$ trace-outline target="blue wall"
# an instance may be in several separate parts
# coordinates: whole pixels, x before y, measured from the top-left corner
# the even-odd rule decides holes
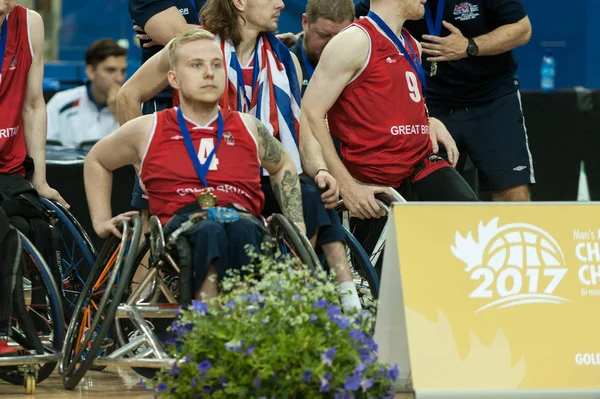
[[[533,35],[529,44],[516,50],[516,55],[519,62],[519,73],[523,89],[540,89],[540,63],[546,46],[551,46],[557,62],[556,88],[567,88],[577,86],[585,86],[589,88],[600,88],[600,75],[597,71],[600,67],[600,42],[597,31],[598,27],[597,17],[600,13],[600,0],[522,0],[529,14],[533,27]],[[133,45],[133,32],[128,10],[128,0],[63,0],[63,17],[59,37],[60,42],[59,59],[69,61],[81,61],[86,48],[93,41],[102,37],[109,37],[115,39],[127,39],[130,44],[130,58],[133,69],[138,64],[141,50]],[[285,0],[285,6],[280,19],[280,31],[285,32],[290,31],[297,32],[301,29],[300,20],[307,0]]]

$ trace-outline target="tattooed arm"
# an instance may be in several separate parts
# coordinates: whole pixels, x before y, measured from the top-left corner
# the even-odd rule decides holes
[[[297,224],[302,231],[306,233],[303,211],[300,183],[296,168],[292,160],[279,141],[271,135],[264,124],[255,118],[248,115],[243,115],[247,125],[250,127],[258,143],[259,153],[259,158],[263,167],[268,171],[274,192],[283,214],[291,221]]]

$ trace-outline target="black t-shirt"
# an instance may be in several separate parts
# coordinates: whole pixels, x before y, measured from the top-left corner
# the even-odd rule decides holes
[[[302,71],[303,77],[302,87],[301,94],[303,96],[308,85],[311,77],[309,75],[305,66],[304,57],[303,59],[302,53],[303,39],[303,35],[301,35],[296,42],[290,49],[291,52],[295,54],[298,59]],[[313,66],[314,71],[315,66]]]
[[[445,106],[450,107],[469,106],[492,100],[518,90],[519,84],[516,74],[517,64],[512,51],[500,55],[471,57],[451,62],[439,62],[436,76],[427,78],[427,103],[433,106]],[[504,25],[518,22],[527,15],[523,6],[521,0],[471,0],[467,2],[456,0],[445,0],[444,20],[458,28],[465,37],[477,37],[488,33]],[[428,33],[425,19],[418,21],[407,21],[405,26],[414,37],[422,41],[422,35]],[[435,24],[438,0],[429,0],[426,5],[432,12]],[[430,70],[430,64],[423,55],[423,67],[428,75]],[[448,36],[450,32],[442,27],[441,37]]]
[[[171,7],[175,6],[184,17],[187,23],[192,24],[200,24],[198,13],[206,0],[129,0],[129,10],[132,20],[144,29],[147,22],[155,15]],[[164,46],[154,46],[149,48],[142,48],[142,64],[161,50]],[[168,100],[172,98],[172,89],[169,87],[156,96],[155,99]]]

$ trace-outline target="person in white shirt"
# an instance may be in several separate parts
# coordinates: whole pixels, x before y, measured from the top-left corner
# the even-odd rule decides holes
[[[125,79],[127,67],[127,50],[121,47],[113,39],[100,39],[92,44],[87,50],[85,58],[86,64],[85,70],[88,81],[85,85],[57,93],[50,100],[47,105],[48,120],[47,139],[49,143],[57,143],[68,148],[79,148],[87,143],[95,142],[118,129],[119,125],[116,119],[116,98],[119,90]]]

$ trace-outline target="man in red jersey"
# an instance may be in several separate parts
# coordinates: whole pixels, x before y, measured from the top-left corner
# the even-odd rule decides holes
[[[339,183],[341,196],[352,214],[362,219],[377,218],[381,215],[374,194],[388,192],[388,186],[396,189],[408,199],[424,201],[476,201],[476,196],[452,166],[436,155],[440,142],[448,152],[450,160],[454,166],[459,158],[455,143],[441,122],[428,116],[423,93],[425,77],[420,61],[420,46],[402,26],[406,20],[415,20],[423,17],[425,0],[374,0],[368,17],[362,18],[333,38],[325,49],[304,97],[301,115],[301,132],[303,136],[313,134],[320,143],[330,170]],[[340,139],[341,161],[332,142],[331,134]],[[329,131],[323,117],[326,113],[328,118]]]
[[[30,184],[24,180],[27,178],[40,196],[67,204],[57,191],[49,187],[46,181],[45,152],[46,132],[46,109],[42,91],[44,30],[41,16],[36,12],[17,5],[15,0],[0,0],[0,174],[0,187],[4,190],[16,189],[23,184]]]
[[[319,143],[311,136],[303,137],[298,135],[299,129],[300,82],[302,82],[302,72],[296,56],[292,53],[271,33],[277,29],[277,22],[284,3],[280,0],[211,0],[206,3],[200,14],[204,29],[214,33],[223,53],[227,69],[227,86],[220,103],[222,107],[249,113],[257,117],[282,144],[295,163],[297,170],[302,173],[301,189],[308,237],[322,249],[329,266],[335,270],[343,308],[347,310],[361,306],[347,258],[342,223],[334,210],[339,198],[337,184],[328,171]],[[144,63],[120,90],[118,101],[119,121],[123,123],[140,114],[142,102],[150,99],[165,87],[169,63],[166,47]],[[264,214],[269,215],[280,210],[269,181],[269,177],[265,175],[263,179],[263,190],[265,194]]]
[[[46,242],[48,228],[41,218],[39,195],[66,204],[57,191],[49,187],[46,181],[45,154],[46,130],[46,109],[42,91],[44,31],[42,18],[36,12],[17,5],[15,0],[0,0],[0,205],[8,217],[9,222],[33,240],[38,249],[45,250],[40,245]],[[7,326],[0,326],[0,356],[12,355],[16,352],[10,349],[1,335]],[[0,258],[0,275],[6,276],[4,269],[10,267],[5,259]],[[10,303],[1,297],[0,303]],[[2,292],[8,295],[12,294],[11,290]],[[7,249],[3,248],[0,253]]]
[[[94,229],[99,236],[120,235],[117,227],[120,222],[131,217],[131,211],[112,218],[110,204],[112,171],[127,164],[133,164],[140,172],[141,179],[148,195],[151,213],[158,216],[163,224],[170,219],[168,230],[172,231],[198,209],[192,205],[199,198],[210,198],[210,194],[216,196],[216,206],[223,207],[231,204],[259,217],[264,201],[260,180],[261,165],[269,172],[285,216],[305,231],[299,180],[293,161],[280,144],[257,119],[247,114],[221,109],[218,104],[225,87],[225,70],[223,56],[211,33],[204,30],[192,29],[175,38],[168,49],[171,68],[168,74],[169,83],[180,95],[180,107],[133,119],[95,145],[86,158],[84,172],[86,190]],[[188,236],[191,245],[194,270],[194,292],[211,298],[217,295],[217,279],[208,277],[216,274],[220,280],[228,269],[240,267],[249,263],[244,247],[249,244],[259,251],[261,233],[256,223],[243,218],[227,224],[208,221],[199,224]]]

